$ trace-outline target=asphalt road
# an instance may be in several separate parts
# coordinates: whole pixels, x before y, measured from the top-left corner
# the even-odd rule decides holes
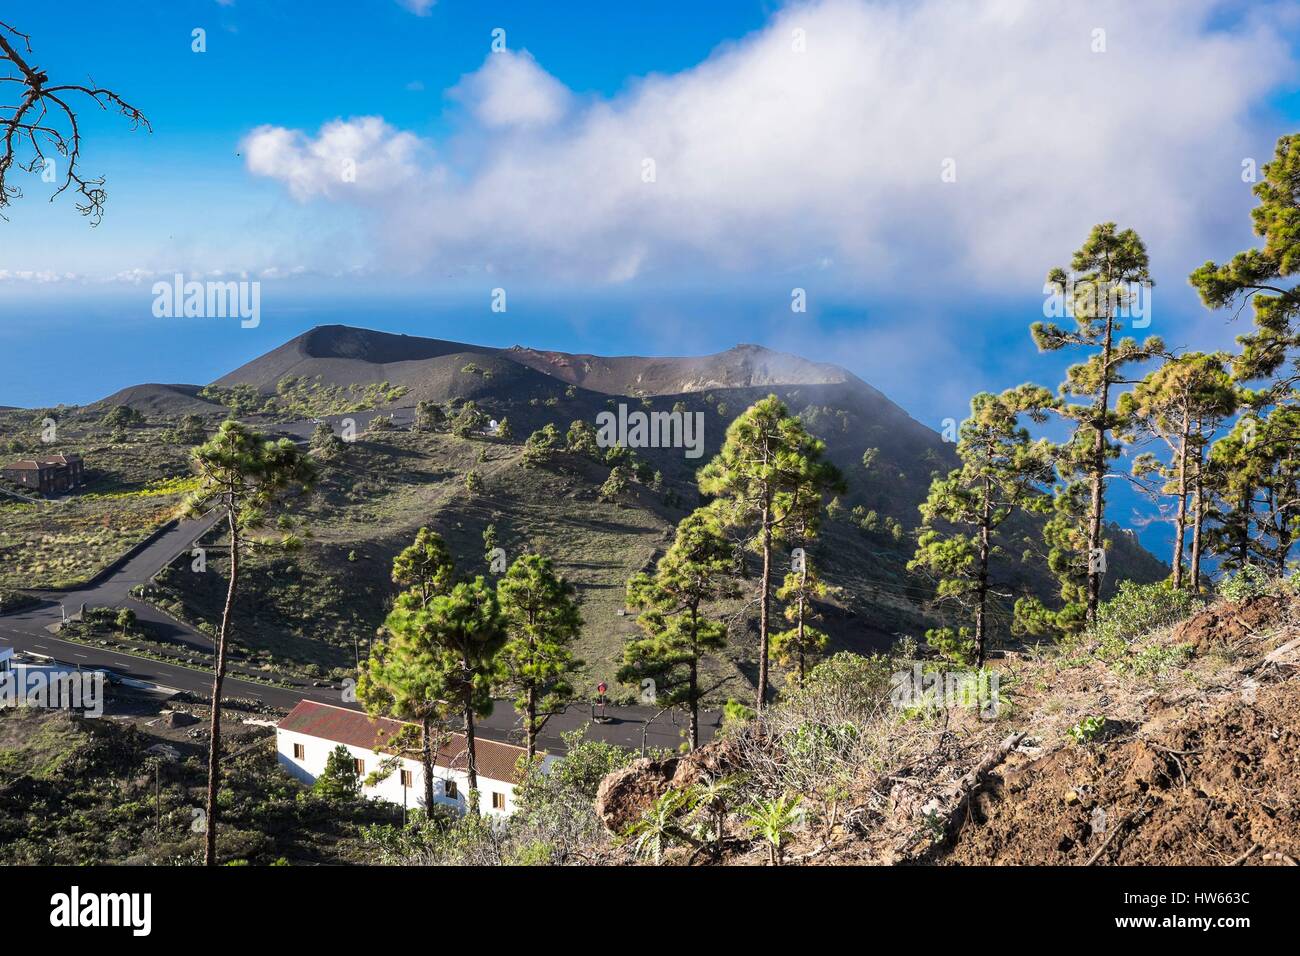
[[[211,691],[212,673],[58,639],[49,629],[83,607],[129,607],[164,639],[210,654],[213,644],[207,636],[130,597],[131,587],[148,583],[157,572],[193,548],[194,542],[220,519],[214,514],[181,522],[151,542],[119,568],[82,589],[44,593],[41,605],[0,616],[0,645],[72,666],[107,670],[122,677],[207,696]],[[555,752],[562,749],[561,733],[585,727],[589,737],[637,749],[643,746],[674,749],[681,743],[684,717],[677,711],[662,713],[652,706],[608,707],[598,722],[593,704],[575,705],[548,720],[538,744]],[[253,699],[287,712],[302,698],[354,708],[338,688],[309,686],[281,687],[227,677],[222,696]],[[510,701],[501,700],[479,726],[485,738],[522,743],[520,721]],[[288,423],[271,429],[303,439],[316,427],[314,421]],[[719,712],[701,713],[701,740],[710,740],[721,721]],[[329,416],[325,420],[338,429],[343,418],[352,417],[362,429],[375,412],[346,416]],[[395,425],[410,425],[413,412],[408,408],[394,410]]]

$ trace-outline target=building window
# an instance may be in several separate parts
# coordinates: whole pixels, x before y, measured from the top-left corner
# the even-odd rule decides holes
[[[492,792],[492,808],[496,810],[504,810],[506,807],[506,799],[504,793]]]
[[[301,760],[305,759],[305,745],[300,743],[295,743],[293,746],[293,755],[294,759]]]
[[[400,775],[401,785],[408,788],[413,786],[413,772],[408,770],[401,770]]]
[[[444,794],[447,798],[452,799],[458,798],[458,788],[456,782],[452,780],[446,780],[444,783]]]
[[[359,776],[364,776],[365,772],[365,763],[363,759],[359,758],[354,758],[355,767],[356,771]]]

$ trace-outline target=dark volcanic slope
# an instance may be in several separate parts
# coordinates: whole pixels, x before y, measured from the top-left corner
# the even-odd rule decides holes
[[[107,411],[119,405],[126,405],[148,416],[169,418],[188,414],[207,415],[225,414],[225,407],[198,396],[199,386],[180,384],[167,384],[147,383],[122,389],[89,407],[97,411]]]
[[[450,358],[471,353],[466,362],[475,355],[492,356],[499,350],[448,341],[332,325],[314,328],[220,378],[214,384],[221,386],[248,384],[271,393],[282,378],[292,376],[314,379],[318,376],[323,384],[341,386],[387,381],[394,384],[415,384],[429,368],[443,368]]]
[[[828,385],[857,380],[845,370],[753,345],[741,345],[714,355],[687,357],[600,356],[537,350],[518,346],[503,350],[468,344],[333,325],[317,327],[231,372],[213,384],[221,386],[248,384],[270,394],[281,380],[290,376],[317,379],[323,384],[343,386],[385,381],[415,389],[435,383],[453,384],[446,379],[469,363],[499,371],[493,360],[506,361],[562,382],[607,395],[645,396],[682,394],[717,389],[796,385]],[[434,399],[442,389],[425,387]]]

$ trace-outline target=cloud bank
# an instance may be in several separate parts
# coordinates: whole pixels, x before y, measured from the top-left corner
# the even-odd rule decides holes
[[[1045,0],[879,2],[827,0],[783,8],[761,31],[722,47],[691,70],[642,78],[614,97],[576,96],[525,52],[496,52],[448,93],[465,111],[465,126],[449,143],[426,140],[374,116],[335,120],[315,133],[261,126],[243,143],[250,172],[282,182],[295,199],[355,204],[368,214],[384,264],[404,271],[480,272],[602,282],[716,273],[828,273],[844,283],[897,290],[902,283],[967,283],[984,288],[1041,280],[1047,266],[1066,259],[1094,222],[1112,219],[1139,229],[1157,255],[1206,257],[1206,240],[1242,218],[1241,160],[1271,146],[1251,112],[1295,70],[1275,25],[1282,12],[1199,0],[1116,0],[1087,4]],[[340,172],[349,160],[356,174],[349,182]]]

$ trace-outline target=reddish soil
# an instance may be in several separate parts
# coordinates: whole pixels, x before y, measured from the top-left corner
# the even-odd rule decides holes
[[[968,801],[954,822],[952,839],[928,853],[928,862],[958,864],[1117,864],[1140,865],[1289,864],[1300,857],[1300,685],[1294,656],[1288,661],[1248,665],[1223,683],[1207,688],[1201,700],[1148,700],[1142,725],[1117,728],[1109,738],[1085,744],[1064,743],[1036,757],[1015,753]],[[1253,658],[1294,635],[1287,601],[1263,597],[1207,609],[1179,626],[1171,639],[1201,648],[1249,650],[1243,657]]]

